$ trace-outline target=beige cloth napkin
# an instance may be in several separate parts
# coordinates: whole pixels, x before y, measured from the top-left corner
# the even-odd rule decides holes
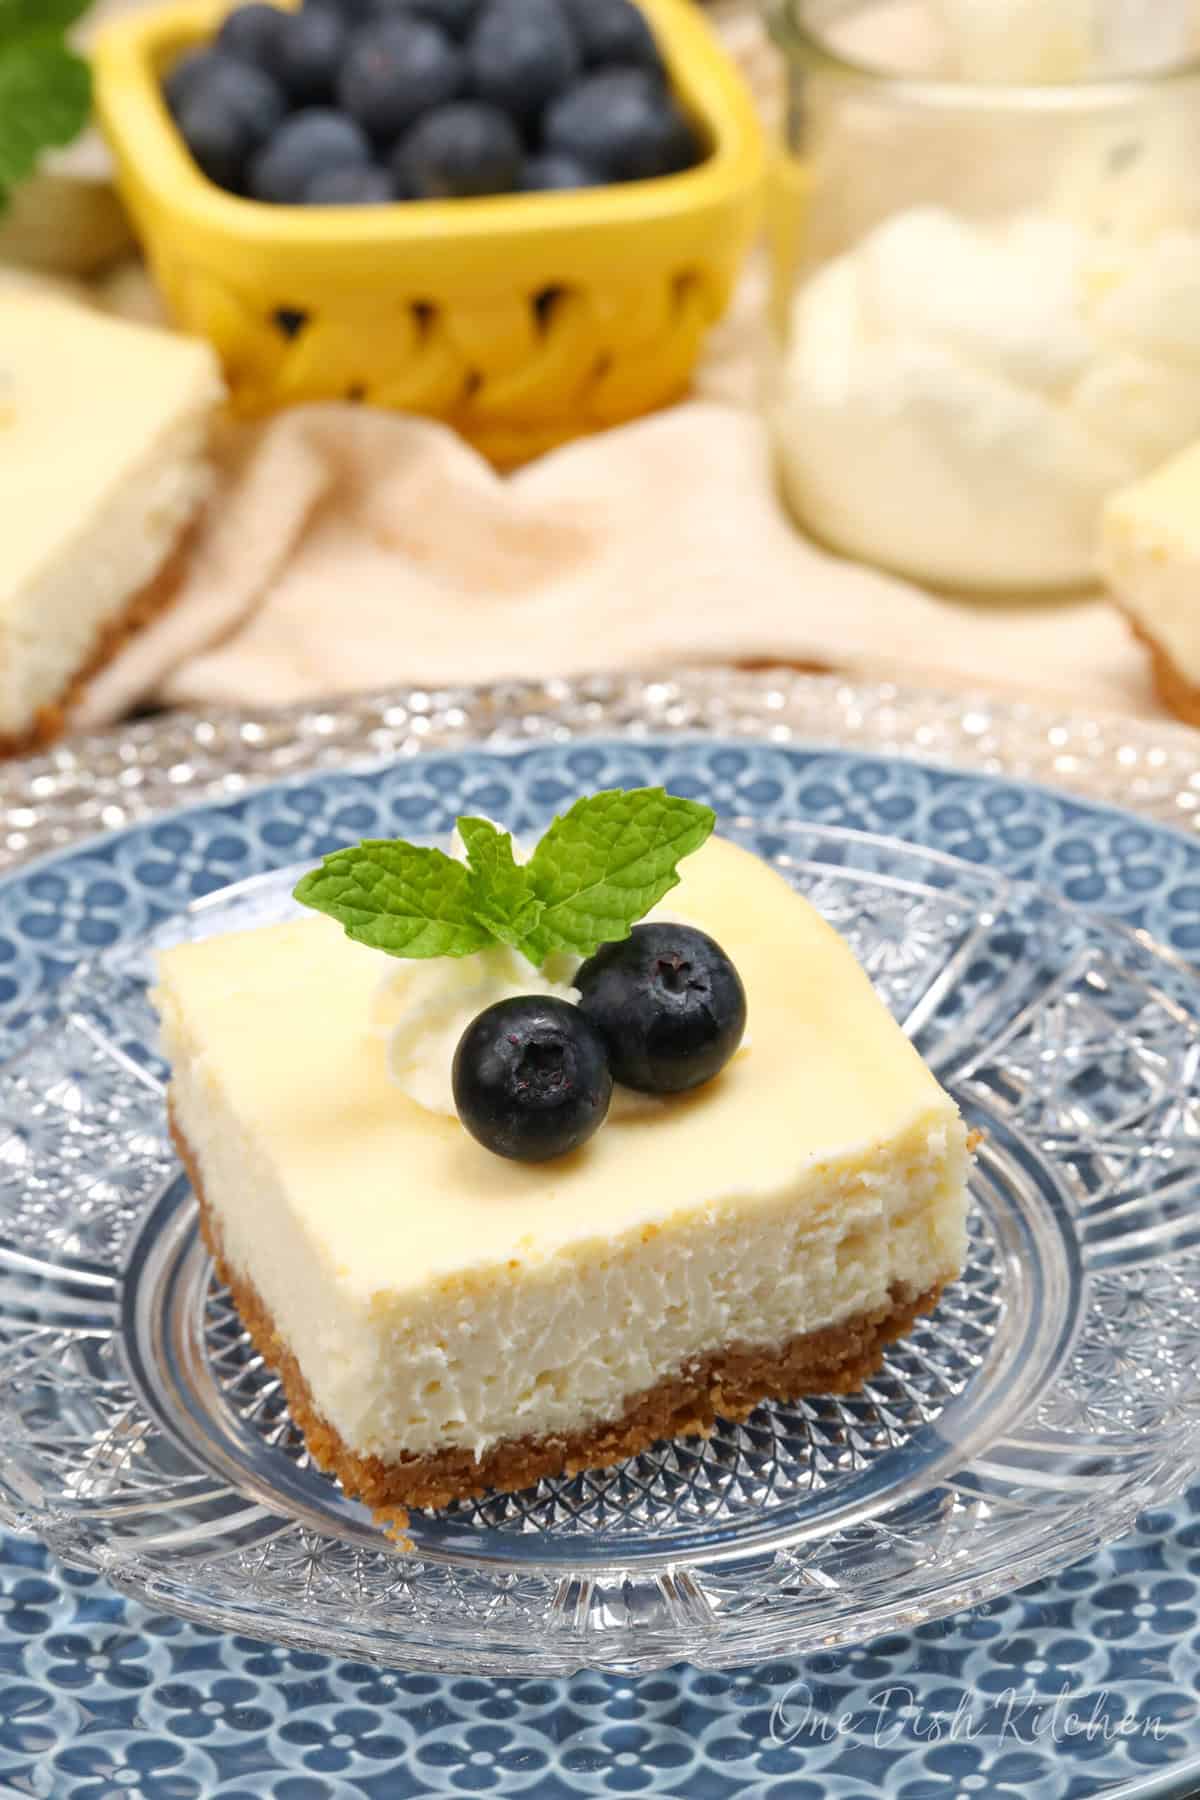
[[[819,552],[791,529],[776,499],[764,429],[752,409],[698,399],[628,427],[566,447],[508,478],[501,478],[452,433],[433,422],[337,405],[301,408],[237,439],[228,450],[222,486],[191,553],[176,603],[94,682],[77,722],[109,721],[147,697],[169,704],[272,704],[349,690],[715,661],[782,661],[937,684],[985,684],[1016,695],[1144,714],[1156,710],[1140,654],[1113,608],[1100,599],[1060,605],[956,604]]]

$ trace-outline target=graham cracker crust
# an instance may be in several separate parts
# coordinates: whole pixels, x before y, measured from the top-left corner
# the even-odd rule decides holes
[[[1134,635],[1146,646],[1150,654],[1154,682],[1157,693],[1168,709],[1183,721],[1193,726],[1200,727],[1200,687],[1185,676],[1168,652],[1131,615],[1125,614]]]
[[[168,609],[176,595],[185,559],[196,525],[187,525],[156,575],[133,595],[120,612],[99,629],[87,661],[77,670],[62,693],[53,701],[38,709],[32,727],[23,734],[0,735],[0,758],[22,754],[48,746],[64,734],[71,712],[79,703],[91,679],[116,658],[127,642],[138,632]]]
[[[370,1506],[379,1521],[403,1532],[409,1508],[437,1508],[493,1490],[520,1491],[545,1478],[626,1461],[662,1439],[710,1435],[718,1417],[740,1421],[765,1399],[852,1392],[879,1368],[887,1345],[908,1333],[917,1317],[935,1309],[944,1285],[940,1282],[917,1296],[896,1287],[889,1303],[840,1325],[798,1335],[774,1350],[731,1344],[627,1401],[621,1416],[569,1435],[506,1440],[495,1445],[477,1461],[470,1449],[454,1447],[389,1463],[354,1452],[318,1410],[300,1366],[252,1282],[230,1268],[191,1148],[172,1116],[171,1133],[198,1202],[202,1235],[256,1349],[280,1376],[292,1419],[302,1432],[313,1461],[340,1481],[346,1493]]]

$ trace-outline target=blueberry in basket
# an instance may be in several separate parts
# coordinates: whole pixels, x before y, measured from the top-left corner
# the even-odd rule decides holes
[[[573,27],[584,62],[590,67],[617,66],[642,67],[665,74],[662,58],[652,31],[644,15],[632,0],[563,0],[564,9]]]
[[[322,169],[304,188],[303,199],[309,205],[373,205],[390,203],[398,197],[388,171],[374,164],[353,162]]]
[[[675,96],[652,28],[634,0],[304,0],[296,10],[252,0],[228,13],[213,43],[184,53],[165,75],[163,95],[186,146],[205,176],[226,190],[276,205],[353,205],[502,194],[563,192],[675,174],[703,160],[702,138]]]
[[[263,0],[253,0],[250,4],[240,6],[227,16],[216,37],[216,47],[235,59],[254,64],[268,71],[277,63],[282,30],[291,16]]]
[[[483,5],[483,0],[357,0],[358,4],[364,5],[368,15],[380,17],[403,13],[423,18],[440,27],[455,39],[464,39],[475,23]],[[356,0],[334,0],[338,5],[355,4]],[[332,0],[316,0],[316,3],[330,4]]]
[[[330,101],[346,54],[348,28],[340,14],[331,7],[314,6],[295,14],[285,15],[277,41],[273,71],[293,106],[301,107]]]
[[[527,158],[524,165],[521,186],[527,192],[566,191],[598,185],[602,178],[577,159],[560,153],[544,152]]]
[[[472,89],[482,99],[501,108],[524,126],[535,126],[544,107],[571,86],[582,70],[582,58],[576,36],[559,0],[491,0],[467,43],[467,55]]]
[[[336,83],[339,105],[379,142],[393,141],[419,118],[454,98],[465,85],[465,62],[461,51],[438,27],[414,15],[400,15],[375,22],[353,36]]]
[[[694,129],[680,107],[652,73],[641,69],[610,69],[593,74],[571,88],[549,108],[544,123],[544,140],[548,150],[576,158],[611,182],[626,181],[665,175],[683,170],[698,160]]]
[[[184,141],[203,172],[220,186],[239,190],[249,160],[285,121],[285,98],[268,73],[248,62],[240,61],[219,50],[202,52],[180,71],[168,98]]]
[[[503,111],[479,102],[466,101],[428,113],[398,145],[391,168],[397,190],[418,199],[460,198],[512,191],[518,184],[522,166],[522,144],[515,126]]]
[[[365,134],[354,121],[330,108],[313,108],[291,115],[252,161],[249,171],[249,190],[256,199],[281,204],[305,202],[309,188],[318,175],[344,165],[366,165],[370,160],[370,144]]]

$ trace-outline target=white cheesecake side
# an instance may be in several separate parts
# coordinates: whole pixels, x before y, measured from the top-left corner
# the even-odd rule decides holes
[[[161,958],[158,994],[176,1126],[192,1158],[229,1271],[252,1288],[298,1364],[316,1410],[354,1454],[390,1461],[460,1448],[478,1458],[500,1442],[570,1433],[619,1416],[629,1400],[730,1345],[768,1348],[929,1295],[960,1272],[965,1254],[967,1135],[958,1113],[882,1005],[844,942],[771,869],[735,846],[715,840],[682,866],[678,903],[733,956],[747,989],[753,1045],[706,1088],[657,1111],[610,1121],[580,1153],[547,1166],[514,1165],[487,1153],[453,1120],[427,1113],[388,1081],[383,1041],[369,1029],[371,1003],[384,960],[320,917],[169,950]]]
[[[1106,506],[1102,527],[1101,571],[1116,600],[1156,653],[1156,669],[1170,703],[1186,713],[1189,688],[1195,691],[1195,707],[1200,714],[1200,448],[1199,444],[1175,458],[1151,476],[1118,492]]]
[[[56,707],[166,562],[209,491],[211,475],[207,452],[212,423],[224,394],[218,367],[210,347],[198,341],[113,319],[88,308],[30,291],[0,293],[0,740],[17,743],[36,730],[40,712]]]

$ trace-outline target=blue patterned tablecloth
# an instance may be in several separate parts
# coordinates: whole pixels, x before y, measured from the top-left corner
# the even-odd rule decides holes
[[[0,1537],[0,1793],[60,1800],[391,1800],[435,1794],[526,1795],[532,1800],[640,1794],[715,1800],[929,1800],[1076,1800],[1150,1777],[1156,1794],[1200,1792],[1200,1486],[1174,1508],[1146,1515],[1130,1538],[1057,1577],[963,1615],[837,1653],[719,1673],[683,1667],[639,1679],[585,1673],[562,1681],[411,1676],[208,1631],[125,1600],[98,1577],[58,1568],[37,1544]]]

